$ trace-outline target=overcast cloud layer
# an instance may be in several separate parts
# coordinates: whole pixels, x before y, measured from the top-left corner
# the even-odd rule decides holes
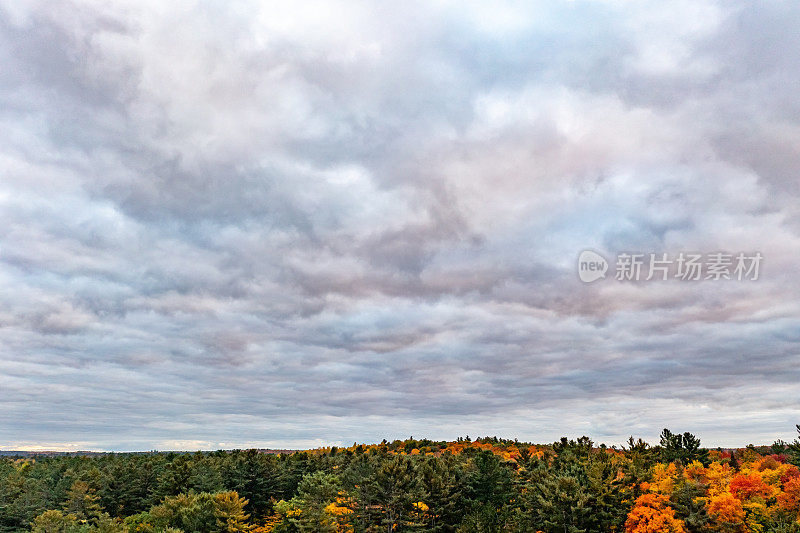
[[[653,440],[663,427],[696,432],[709,446],[790,439],[800,416],[800,179],[800,4],[793,2],[520,2],[488,7],[481,2],[352,2],[0,1],[0,7],[0,448],[157,449],[311,446],[414,436],[501,435],[546,443],[566,433],[616,444],[631,434]],[[587,247],[603,252],[760,251],[764,256],[760,281],[751,282],[580,283],[575,270],[576,255]]]

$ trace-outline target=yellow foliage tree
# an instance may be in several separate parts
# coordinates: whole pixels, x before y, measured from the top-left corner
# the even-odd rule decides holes
[[[664,495],[670,495],[673,491],[678,471],[676,466],[673,462],[666,465],[662,463],[654,465],[653,472],[653,477],[651,482],[648,487],[651,492]]]

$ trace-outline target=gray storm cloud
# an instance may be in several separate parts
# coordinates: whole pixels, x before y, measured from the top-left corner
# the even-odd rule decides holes
[[[303,446],[409,436],[503,435],[541,441],[584,433],[613,444],[633,433],[653,440],[663,426],[696,432],[709,444],[742,444],[789,438],[800,413],[800,287],[795,276],[800,255],[800,105],[795,88],[800,84],[799,7],[793,2],[617,2],[465,3],[404,3],[403,7],[364,3],[161,2],[29,1],[0,2],[0,447],[121,449]],[[759,251],[765,256],[761,280],[749,283],[580,283],[574,260],[587,247],[603,251]]]

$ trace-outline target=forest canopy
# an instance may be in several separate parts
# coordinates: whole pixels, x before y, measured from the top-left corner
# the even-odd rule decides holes
[[[800,525],[800,440],[736,449],[705,449],[692,433],[674,433],[665,429],[657,446],[632,437],[625,447],[608,447],[584,437],[540,445],[492,437],[471,440],[468,436],[452,442],[412,439],[283,453],[246,450],[182,453],[33,454],[4,456],[0,461],[0,531],[47,533],[178,533],[401,532],[596,532],[659,533],[722,532],[799,533]]]

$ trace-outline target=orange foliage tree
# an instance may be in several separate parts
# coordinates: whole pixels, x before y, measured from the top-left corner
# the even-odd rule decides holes
[[[625,525],[625,533],[686,533],[686,529],[683,521],[676,518],[674,510],[667,506],[668,498],[661,494],[650,493],[640,496],[636,501],[633,508],[628,515]]]

